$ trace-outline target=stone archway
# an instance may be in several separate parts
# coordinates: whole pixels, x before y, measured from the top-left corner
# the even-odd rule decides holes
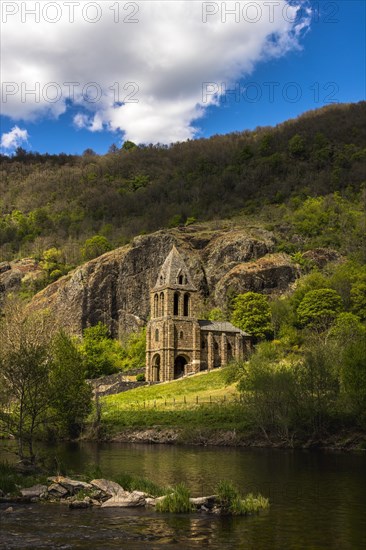
[[[185,366],[186,366],[188,362],[187,358],[181,355],[178,355],[175,360],[174,365],[174,379],[181,378],[185,373]]]
[[[160,375],[161,361],[160,356],[159,354],[155,354],[152,361],[152,381],[157,382],[161,381],[160,380]]]

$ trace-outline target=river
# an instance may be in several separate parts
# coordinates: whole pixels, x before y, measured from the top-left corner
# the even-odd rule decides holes
[[[157,514],[154,510],[124,509],[104,509],[70,510],[64,505],[15,505],[13,512],[5,514],[0,510],[0,548],[5,550],[18,549],[90,549],[157,550],[162,548],[180,550],[203,548],[218,550],[277,549],[343,549],[360,550],[366,547],[366,454],[262,449],[208,448],[184,446],[82,443],[62,445],[46,449],[60,469],[79,474],[98,465],[106,478],[115,476],[122,472],[146,477],[159,484],[175,484],[183,480],[190,486],[193,497],[212,493],[216,482],[221,479],[232,480],[244,492],[259,492],[270,499],[270,509],[255,517],[220,518],[201,514],[183,515]],[[1,457],[5,459],[4,443],[0,442]]]

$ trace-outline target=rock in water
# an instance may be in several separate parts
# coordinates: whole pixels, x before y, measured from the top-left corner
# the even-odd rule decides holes
[[[32,499],[36,499],[40,498],[43,494],[47,493],[47,486],[45,485],[38,484],[28,488],[21,489],[20,493],[21,493],[22,497]]]

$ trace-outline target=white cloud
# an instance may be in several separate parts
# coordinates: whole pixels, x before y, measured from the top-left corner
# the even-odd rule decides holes
[[[21,129],[17,126],[14,126],[10,132],[2,134],[1,139],[1,148],[9,150],[15,149],[24,143],[28,142],[29,135],[27,129]]]
[[[8,15],[3,27],[2,63],[3,91],[2,113],[16,119],[31,119],[47,116],[58,116],[67,110],[70,100],[81,109],[74,119],[74,125],[96,132],[104,128],[124,132],[126,138],[138,142],[163,142],[180,141],[194,136],[197,132],[194,121],[204,114],[206,108],[217,102],[217,96],[209,96],[204,103],[202,96],[203,82],[225,83],[227,88],[239,78],[250,74],[258,62],[283,55],[298,46],[299,35],[309,28],[311,13],[303,8],[299,17],[301,0],[278,0],[272,3],[264,0],[235,2],[203,2],[186,0],[129,2],[90,2],[82,0],[74,4],[74,22],[70,22],[70,4],[62,1],[46,3],[18,2],[18,13]],[[40,7],[39,22],[35,22],[35,16],[23,11],[33,9],[37,3]],[[236,17],[227,13],[225,23],[223,5],[228,11],[239,5],[240,9]],[[48,22],[58,15],[62,18],[54,23]],[[2,3],[3,21],[5,5],[15,2]],[[98,21],[94,23],[86,21],[98,17]],[[119,22],[115,22],[117,5]],[[49,6],[45,13],[42,6]]]

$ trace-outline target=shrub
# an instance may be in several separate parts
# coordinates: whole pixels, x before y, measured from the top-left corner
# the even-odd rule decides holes
[[[158,502],[156,506],[156,510],[160,512],[181,513],[188,513],[193,511],[194,507],[190,501],[190,493],[188,488],[182,483],[176,486],[165,498]]]
[[[145,380],[145,374],[141,373],[137,375],[136,376],[136,381],[139,382],[144,382]]]

